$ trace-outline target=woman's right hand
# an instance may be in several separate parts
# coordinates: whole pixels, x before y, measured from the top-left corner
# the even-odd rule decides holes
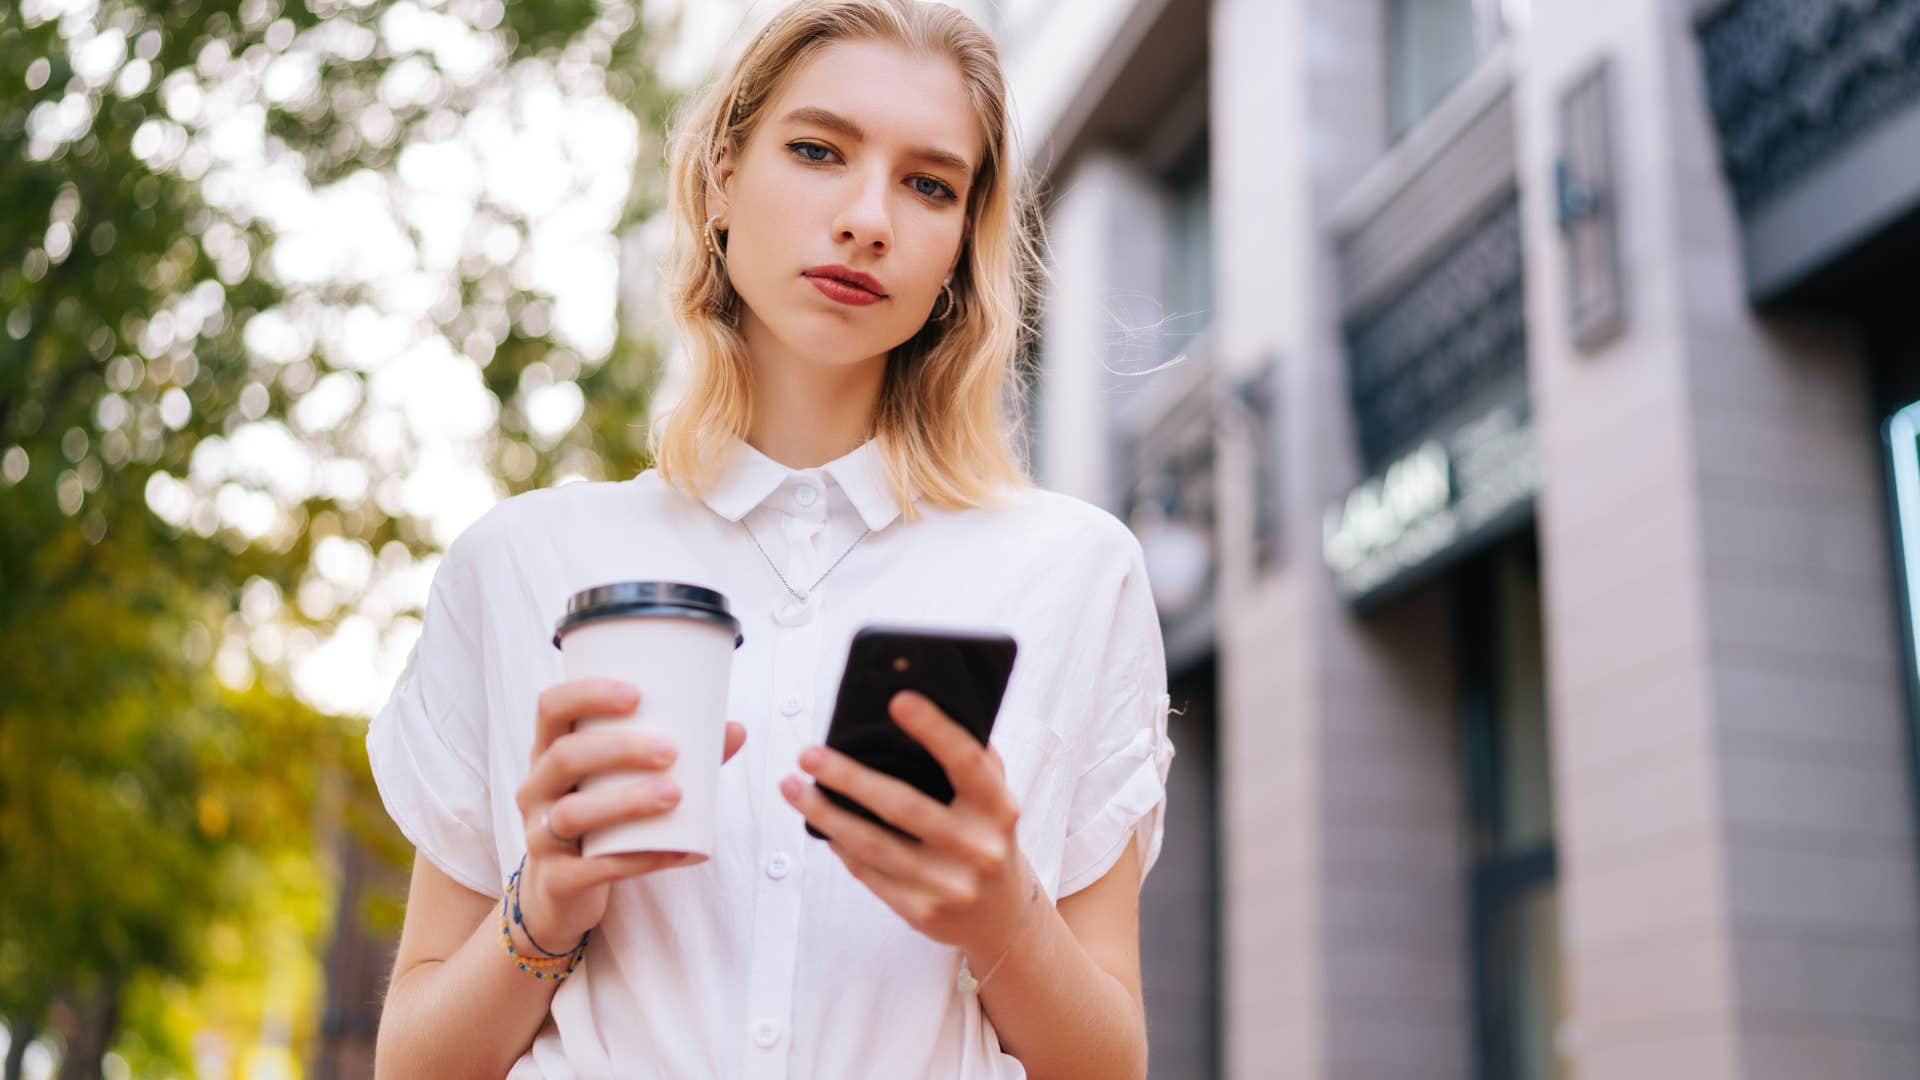
[[[614,679],[590,678],[559,683],[540,694],[530,773],[515,795],[526,832],[527,861],[519,887],[522,918],[546,950],[568,949],[604,918],[612,882],[694,862],[694,854],[631,853],[584,857],[577,843],[565,843],[557,837],[578,838],[601,826],[663,814],[676,805],[680,794],[671,780],[662,774],[638,782],[599,787],[590,792],[574,790],[584,777],[616,769],[661,773],[674,762],[677,750],[665,736],[601,727],[586,731],[573,730],[579,719],[627,715],[638,705],[639,693],[631,684]],[[743,725],[727,722],[724,738],[723,763],[737,752],[747,737]]]

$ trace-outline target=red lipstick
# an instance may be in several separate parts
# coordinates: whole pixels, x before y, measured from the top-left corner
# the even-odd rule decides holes
[[[824,295],[839,302],[860,306],[872,303],[887,296],[884,286],[871,276],[839,264],[812,267],[802,273]]]

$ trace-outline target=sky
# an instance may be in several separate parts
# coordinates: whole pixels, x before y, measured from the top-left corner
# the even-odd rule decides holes
[[[615,336],[623,241],[655,259],[665,234],[622,239],[612,231],[636,162],[637,134],[632,116],[596,88],[566,83],[542,66],[525,65],[516,81],[514,101],[480,109],[457,138],[409,150],[400,162],[401,200],[439,258],[452,262],[481,196],[514,205],[532,222],[526,252],[516,251],[506,229],[492,255],[519,258],[517,282],[553,296],[553,333],[589,362],[605,356]],[[401,499],[408,510],[428,515],[442,546],[501,499],[504,487],[481,466],[481,441],[494,423],[491,399],[479,382],[477,368],[436,335],[410,338],[403,324],[416,323],[435,299],[424,292],[405,310],[366,316],[355,353],[372,374],[366,389],[372,403],[401,415],[421,448]],[[297,692],[319,707],[368,716],[382,705],[418,636],[418,623],[394,613],[425,600],[434,560],[395,569],[386,586],[290,666]],[[288,192],[281,206],[283,271],[297,275],[362,275],[406,289],[412,254],[395,242],[395,228],[383,211],[394,193],[367,182],[322,194]],[[649,21],[680,23],[661,75],[683,87],[699,80],[739,23],[728,2],[647,4]],[[580,417],[584,403],[574,383],[560,379],[530,395],[526,408],[537,437],[557,438]],[[316,560],[326,577],[350,588],[365,581],[372,554],[361,550]]]
[[[425,0],[387,6],[371,32],[340,19],[298,35],[274,5],[255,5],[265,46],[235,57],[213,46],[158,88],[163,108],[135,133],[135,151],[152,166],[198,180],[217,218],[200,239],[229,284],[249,270],[238,227],[257,220],[276,235],[269,268],[288,300],[249,321],[243,340],[259,364],[301,394],[285,423],[264,416],[266,395],[240,401],[245,422],[227,437],[203,440],[184,476],[156,473],[147,487],[148,506],[163,518],[208,536],[223,524],[257,540],[291,526],[281,509],[319,491],[425,517],[442,548],[503,496],[506,487],[481,465],[498,406],[481,382],[478,363],[506,327],[490,327],[491,338],[450,342],[440,329],[463,255],[509,265],[515,286],[553,297],[544,317],[574,369],[605,357],[614,341],[624,245],[629,262],[655,256],[661,239],[614,235],[636,164],[639,136],[633,116],[605,94],[588,56],[519,64],[465,116],[452,113],[402,149],[391,176],[363,170],[319,189],[307,183],[300,162],[266,134],[267,104],[295,104],[314,93],[324,57],[364,58],[380,38],[397,57],[358,126],[373,141],[392,136],[394,112],[497,76],[502,56],[485,28],[500,20],[499,0]],[[244,589],[240,613],[184,642],[233,684],[250,679],[249,653],[268,664],[285,663],[299,695],[327,711],[368,716],[384,702],[420,630],[406,610],[423,603],[436,563],[335,538],[319,545],[310,578],[290,597],[257,580]],[[149,84],[158,37],[129,40],[91,0],[24,0],[20,14],[29,23],[57,20],[75,71],[98,94],[137,93]],[[668,0],[642,6],[651,28],[670,37],[661,74],[672,86],[691,86],[741,28],[739,2]],[[225,303],[221,284],[210,281],[150,316],[143,352],[191,358],[191,343]],[[572,381],[550,375],[523,389],[535,438],[552,444],[580,417],[584,402]],[[93,119],[86,94],[68,96],[29,120],[30,154],[45,156],[84,134]],[[364,438],[353,454],[333,456],[324,437],[357,409],[365,409]],[[315,616],[350,611],[325,641],[281,619],[291,605]],[[160,402],[161,418],[177,428],[192,406],[177,389]],[[488,218],[488,203],[508,208],[530,225],[524,245],[511,227]],[[342,284],[363,286],[366,301],[344,305],[326,295]],[[122,401],[103,404],[102,422],[124,419]],[[71,244],[55,221],[47,247]]]

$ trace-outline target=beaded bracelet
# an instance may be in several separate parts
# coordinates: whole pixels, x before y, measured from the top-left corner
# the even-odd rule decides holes
[[[567,953],[553,953],[545,949],[527,933],[527,939],[542,956],[528,956],[515,949],[511,936],[511,924],[518,923],[526,933],[526,927],[519,906],[518,884],[525,865],[524,855],[520,867],[510,876],[502,903],[501,930],[504,946],[509,955],[514,957],[519,968],[539,978],[563,979],[572,973],[584,956],[591,934],[591,930],[584,933],[575,947]],[[555,971],[562,963],[566,964],[564,970]]]
[[[584,935],[581,943],[568,952],[554,952],[543,947],[532,937],[530,930],[524,922],[520,908],[517,884],[523,874],[527,857],[524,853],[522,859],[516,870],[510,877],[508,885],[508,895],[512,897],[512,922],[520,926],[528,941],[540,955],[551,958],[560,958],[572,955],[585,941]]]
[[[530,960],[522,956],[512,946],[509,933],[503,918],[503,942],[508,953],[516,958],[516,966],[538,978],[560,980],[570,975],[584,955],[584,951],[567,957],[548,959],[534,958]],[[563,960],[566,966],[562,969],[555,970]]]
[[[538,978],[560,980],[571,974],[585,954],[585,948],[590,931],[585,935],[574,953],[558,958],[523,957],[513,946],[509,927],[503,909],[502,926],[503,944],[509,955],[515,958],[517,966]],[[563,960],[565,964],[564,969],[555,970]]]

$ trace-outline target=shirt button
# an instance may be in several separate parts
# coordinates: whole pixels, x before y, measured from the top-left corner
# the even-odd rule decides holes
[[[770,1021],[762,1021],[755,1026],[753,1033],[753,1041],[762,1048],[769,1048],[775,1045],[780,1039],[781,1030],[779,1025]]]
[[[782,702],[780,707],[783,714],[790,717],[796,715],[801,711],[803,704],[802,699],[797,695],[789,695]]]
[[[810,486],[802,486],[796,490],[794,497],[798,505],[804,508],[812,505],[818,496],[817,490]]]
[[[776,880],[782,879],[789,873],[791,866],[791,861],[785,853],[775,853],[769,858],[766,869],[768,876]]]

